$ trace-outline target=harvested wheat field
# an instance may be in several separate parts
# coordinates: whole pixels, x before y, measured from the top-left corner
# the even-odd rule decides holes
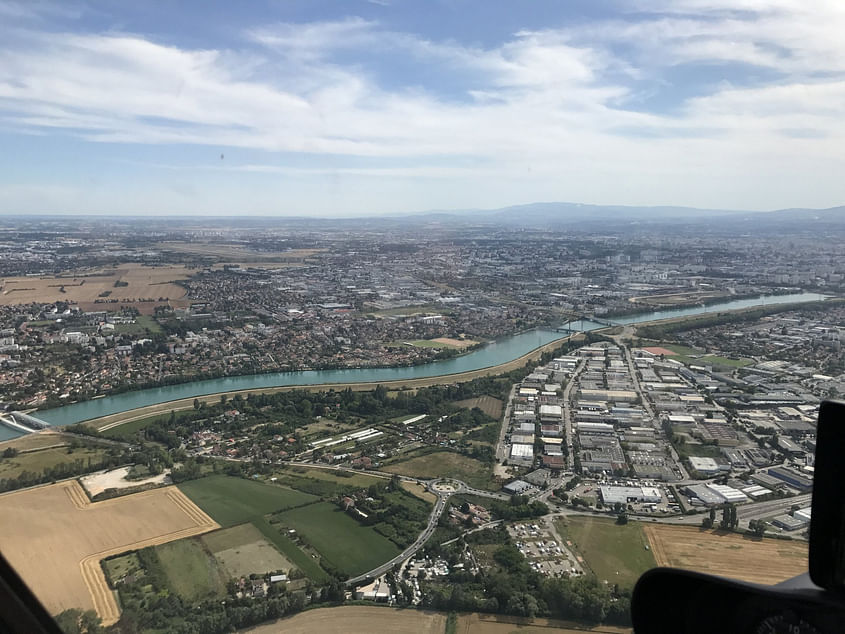
[[[113,592],[109,589],[100,565],[103,558],[129,550],[160,544],[220,528],[217,524],[175,487],[162,488],[91,504],[76,480],[0,495],[0,549],[51,613],[56,614],[68,608],[95,609],[106,625],[116,622],[120,614]]]
[[[345,606],[310,610],[269,624],[241,631],[253,634],[273,634],[281,631],[287,634],[310,634],[317,631],[323,634],[371,634],[375,632],[382,632],[394,634],[441,634],[445,631],[446,617],[445,613],[384,607],[356,606]]]
[[[78,304],[86,310],[117,310],[120,304],[133,304],[157,303],[159,299],[177,300],[185,296],[185,289],[174,282],[194,275],[198,271],[181,265],[157,266],[147,266],[131,263],[113,267],[69,272],[61,276],[23,277],[7,277],[0,280],[0,305],[11,305],[35,302],[46,303],[60,301]]]
[[[733,533],[718,531],[708,531],[693,527],[662,525],[647,525],[643,527],[658,565],[687,569],[764,584],[774,584],[806,572],[808,568],[808,548],[806,543],[768,538],[754,539]]]

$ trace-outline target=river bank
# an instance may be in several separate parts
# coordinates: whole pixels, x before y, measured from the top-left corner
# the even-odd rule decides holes
[[[349,389],[356,391],[368,391],[380,384],[390,390],[427,387],[445,383],[458,383],[467,382],[481,377],[502,374],[520,368],[530,361],[538,360],[544,353],[554,350],[570,340],[577,341],[584,339],[584,335],[579,333],[570,336],[566,336],[537,348],[518,358],[498,365],[472,371],[414,379],[405,379],[390,381],[361,382],[279,386],[270,388],[260,388],[216,393],[194,398],[188,398],[156,404],[85,421],[85,425],[101,430],[106,429],[159,414],[190,409],[194,408],[194,400],[207,403],[218,402],[223,395],[232,398],[236,393],[245,396],[251,393],[275,393],[295,390],[322,391],[331,389],[337,391]]]
[[[292,372],[256,375],[246,375],[129,392],[69,405],[39,412],[38,417],[52,425],[61,426],[105,417],[160,404],[204,398],[223,393],[242,393],[311,386],[342,386],[362,384],[407,385],[421,384],[428,385],[453,379],[457,375],[474,372],[500,372],[511,363],[524,363],[526,355],[541,347],[564,339],[560,331],[534,330],[493,342],[471,353],[443,361],[410,367]],[[800,294],[737,300],[705,308],[701,307],[650,312],[628,317],[618,321],[618,325],[632,325],[664,319],[686,317],[722,311],[729,311],[763,305],[790,304],[818,301],[821,297],[813,292]],[[580,332],[602,329],[606,325],[584,321],[572,322]]]

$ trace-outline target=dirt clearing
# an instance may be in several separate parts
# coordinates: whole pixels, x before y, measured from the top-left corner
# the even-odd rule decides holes
[[[430,340],[451,347],[458,349],[463,349],[478,344],[479,342],[475,340],[461,339],[457,339],[446,337],[441,337]]]
[[[687,569],[764,584],[774,584],[806,572],[808,567],[808,548],[805,543],[768,538],[754,539],[737,534],[717,531],[707,531],[693,527],[661,525],[645,525],[644,529],[658,566],[668,566]]]
[[[160,544],[213,530],[219,526],[174,486],[158,489],[91,504],[76,480],[0,495],[0,549],[51,613],[56,614],[68,608],[95,609],[105,624],[114,623],[121,615],[113,593],[109,588],[100,565],[103,558],[126,551]]]

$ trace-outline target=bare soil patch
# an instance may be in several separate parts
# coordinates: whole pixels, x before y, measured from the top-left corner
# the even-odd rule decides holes
[[[79,480],[82,485],[90,496],[93,497],[111,488],[119,489],[130,488],[152,484],[164,485],[170,483],[169,475],[165,473],[138,480],[125,480],[130,471],[130,467],[122,467],[109,471],[99,472],[81,477]]]
[[[655,355],[659,355],[672,356],[678,354],[674,351],[666,348],[660,347],[645,347],[641,349]]]
[[[461,349],[469,347],[478,343],[478,341],[472,340],[466,340],[456,339],[447,337],[433,338],[432,341],[446,345],[454,348]]]
[[[706,531],[698,528],[666,525],[646,525],[643,529],[649,541],[658,566],[668,566],[687,569],[764,584],[775,584],[807,571],[808,563],[807,556],[808,548],[806,543],[768,538],[754,539],[737,534],[719,531]]]
[[[229,577],[236,577],[247,576],[253,573],[264,574],[280,570],[288,571],[295,566],[280,553],[273,545],[268,542],[257,528],[251,524],[244,524],[204,535],[201,539],[224,569]]]

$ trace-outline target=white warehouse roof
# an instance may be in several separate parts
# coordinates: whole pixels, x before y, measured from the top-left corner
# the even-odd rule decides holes
[[[656,488],[650,487],[605,486],[600,486],[599,488],[604,504],[612,504],[619,503],[626,504],[631,501],[644,502],[652,502],[656,503],[662,500],[660,493]]]
[[[534,453],[534,446],[530,444],[513,444],[511,448],[510,456],[514,458],[529,458],[533,457]]]
[[[726,485],[712,484],[707,484],[706,487],[723,498],[726,502],[737,503],[747,502],[748,498],[742,491]]]

